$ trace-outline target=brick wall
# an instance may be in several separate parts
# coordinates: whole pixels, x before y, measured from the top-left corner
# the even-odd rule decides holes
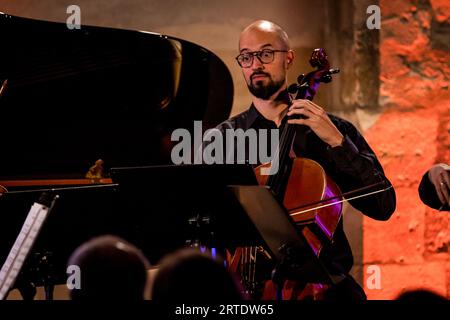
[[[376,151],[397,192],[397,210],[388,222],[378,222],[364,217],[363,228],[364,239],[363,254],[365,277],[365,289],[370,299],[393,299],[405,289],[427,288],[450,298],[450,216],[448,212],[439,212],[423,205],[418,197],[417,188],[423,173],[436,162],[450,163],[450,96],[448,91],[450,72],[450,54],[448,49],[450,36],[450,2],[443,0],[420,1],[392,0],[380,0],[382,24],[380,34],[380,105],[385,111],[378,120],[366,133],[366,138]],[[372,288],[371,273],[366,270],[369,265],[380,266],[381,288]]]

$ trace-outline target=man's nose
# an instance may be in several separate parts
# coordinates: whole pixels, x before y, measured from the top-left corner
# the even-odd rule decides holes
[[[263,68],[263,64],[257,56],[253,56],[252,67],[254,69],[261,69]]]

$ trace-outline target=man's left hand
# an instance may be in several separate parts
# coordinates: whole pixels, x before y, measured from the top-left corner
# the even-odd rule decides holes
[[[288,120],[288,123],[295,124],[306,125],[313,131],[314,131],[319,138],[332,147],[342,145],[343,141],[343,136],[330,119],[324,109],[310,100],[298,99],[299,100],[294,100],[286,115],[290,116],[301,115],[307,118],[305,119],[294,119]]]
[[[433,185],[435,187],[436,193],[440,200],[443,205],[448,204],[450,207],[450,166],[444,163],[440,163],[432,166],[428,172],[428,176],[430,181]]]

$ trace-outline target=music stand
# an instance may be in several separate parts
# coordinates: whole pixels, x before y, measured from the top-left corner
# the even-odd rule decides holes
[[[231,184],[256,185],[257,181],[251,166],[247,165],[169,165],[165,166],[130,167],[124,168],[111,168],[111,176],[113,181],[119,184],[119,195],[122,206],[123,216],[132,221],[134,226],[133,230],[124,237],[141,248],[151,263],[156,264],[166,254],[182,247],[197,240],[206,246],[217,248],[220,253],[222,248],[232,248],[244,245],[254,245],[258,240],[258,232],[250,220],[245,214],[232,193],[227,187]]]

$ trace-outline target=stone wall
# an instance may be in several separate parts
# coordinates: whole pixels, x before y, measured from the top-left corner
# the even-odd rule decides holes
[[[450,97],[448,89],[450,73],[449,61],[450,17],[450,2],[442,0],[421,0],[417,1],[395,0],[381,0],[382,23],[380,33],[380,106],[384,111],[375,124],[366,133],[366,137],[378,154],[385,169],[396,189],[398,203],[396,212],[388,222],[377,222],[364,218],[364,266],[377,265],[381,271],[381,289],[365,287],[370,299],[390,299],[407,289],[426,288],[450,297],[450,256],[449,252],[450,236],[450,215],[446,213],[427,208],[420,201],[417,190],[422,175],[434,164],[438,162],[450,163]],[[365,273],[366,281],[371,274]]]

